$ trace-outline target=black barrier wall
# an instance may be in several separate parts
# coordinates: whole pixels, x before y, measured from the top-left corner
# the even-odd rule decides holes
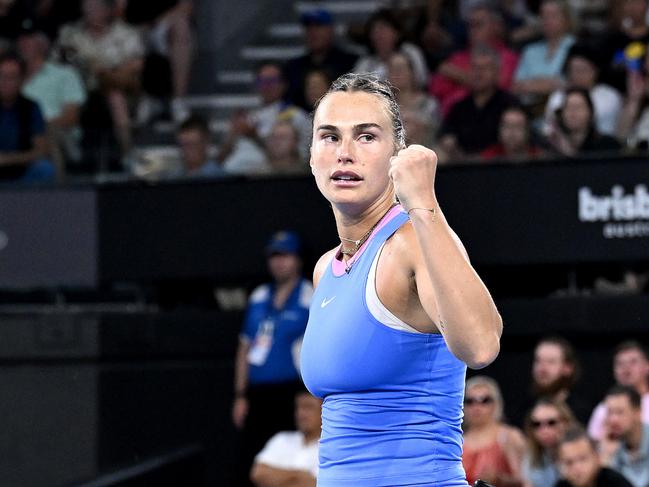
[[[264,265],[260,252],[269,234],[280,228],[294,228],[304,235],[309,251],[307,268],[320,254],[337,244],[332,212],[310,177],[296,178],[154,184],[130,183],[60,188],[53,190],[24,189],[14,191],[0,190],[0,288],[23,288],[49,286],[94,286],[114,281],[152,281],[164,279],[208,278],[221,282],[261,279]],[[464,242],[475,265],[484,266],[563,264],[649,261],[649,169],[645,159],[608,161],[569,161],[531,165],[440,167],[436,185],[442,207],[449,221]]]

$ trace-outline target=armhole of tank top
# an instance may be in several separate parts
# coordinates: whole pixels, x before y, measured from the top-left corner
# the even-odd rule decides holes
[[[376,268],[385,243],[382,243],[373,259],[368,275],[366,283],[365,296],[367,307],[372,316],[379,322],[389,328],[416,334],[423,334],[395,316],[381,301],[376,290]]]

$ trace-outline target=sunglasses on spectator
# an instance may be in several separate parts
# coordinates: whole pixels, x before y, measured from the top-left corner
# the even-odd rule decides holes
[[[472,405],[477,404],[484,405],[492,403],[494,401],[493,397],[489,396],[476,396],[474,397],[466,397],[464,401],[465,405]]]
[[[560,421],[558,418],[550,418],[552,419],[542,420],[533,420],[532,419],[531,424],[534,429],[538,429],[543,426],[553,427],[557,425]]]

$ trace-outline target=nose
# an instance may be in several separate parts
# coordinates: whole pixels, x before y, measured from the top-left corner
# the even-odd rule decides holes
[[[337,162],[341,164],[346,164],[354,162],[354,154],[352,141],[348,138],[342,138],[338,146],[337,151]]]

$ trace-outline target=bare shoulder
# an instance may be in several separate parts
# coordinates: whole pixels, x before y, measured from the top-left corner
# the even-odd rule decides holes
[[[409,274],[413,273],[416,266],[415,264],[420,255],[420,249],[417,243],[415,229],[409,220],[399,228],[385,244],[385,249],[397,259],[402,266],[407,269]]]
[[[339,247],[335,247],[324,254],[319,258],[314,268],[313,275],[313,284],[315,288],[318,284],[319,280],[325,270],[327,266],[335,255],[338,248]]]
[[[502,430],[507,444],[514,446],[523,445],[525,442],[525,438],[522,432],[519,428],[507,425],[503,425]]]

